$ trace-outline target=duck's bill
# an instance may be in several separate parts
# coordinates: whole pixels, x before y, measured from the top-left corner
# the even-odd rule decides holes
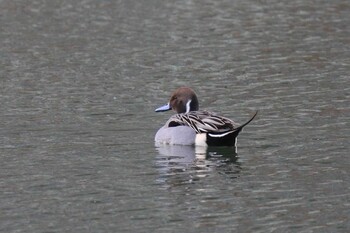
[[[156,109],[155,112],[162,112],[166,111],[171,110],[170,104],[169,103]]]

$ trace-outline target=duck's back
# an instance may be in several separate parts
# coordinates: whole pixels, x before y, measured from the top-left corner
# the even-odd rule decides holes
[[[186,113],[176,114],[171,117],[166,124],[167,127],[176,127],[180,125],[191,127],[196,133],[222,133],[233,130],[239,126],[238,124],[231,120],[227,118],[223,117],[211,112],[205,111],[191,111],[193,112]]]

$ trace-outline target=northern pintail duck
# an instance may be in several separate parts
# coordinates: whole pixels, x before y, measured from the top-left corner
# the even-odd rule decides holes
[[[193,145],[200,146],[236,146],[236,139],[239,133],[243,128],[245,126],[251,122],[257,114],[257,112],[244,124],[240,125],[229,119],[207,111],[199,111],[199,104],[197,96],[191,88],[185,87],[180,87],[172,93],[169,102],[165,105],[156,109],[155,112],[161,112],[173,109],[177,114],[171,116],[164,126],[159,129],[155,136],[156,143],[167,144]]]

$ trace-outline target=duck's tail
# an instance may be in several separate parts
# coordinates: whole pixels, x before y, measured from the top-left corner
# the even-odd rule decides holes
[[[257,110],[256,113],[245,123],[235,128],[223,133],[208,133],[208,135],[206,140],[207,145],[212,146],[236,146],[237,139],[236,139],[238,135],[246,125],[250,123],[256,116],[258,112]]]
[[[236,132],[240,132],[243,128],[244,127],[250,123],[256,116],[258,113],[258,109],[253,116],[245,123],[241,125],[234,130]]]

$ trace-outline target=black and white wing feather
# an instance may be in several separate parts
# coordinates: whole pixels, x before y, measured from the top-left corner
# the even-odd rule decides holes
[[[205,111],[194,111],[192,112],[173,115],[167,122],[168,127],[172,127],[180,125],[190,126],[196,133],[221,133],[231,131],[236,131],[234,130],[240,126],[233,121],[225,117],[219,116],[214,113],[209,112]]]

